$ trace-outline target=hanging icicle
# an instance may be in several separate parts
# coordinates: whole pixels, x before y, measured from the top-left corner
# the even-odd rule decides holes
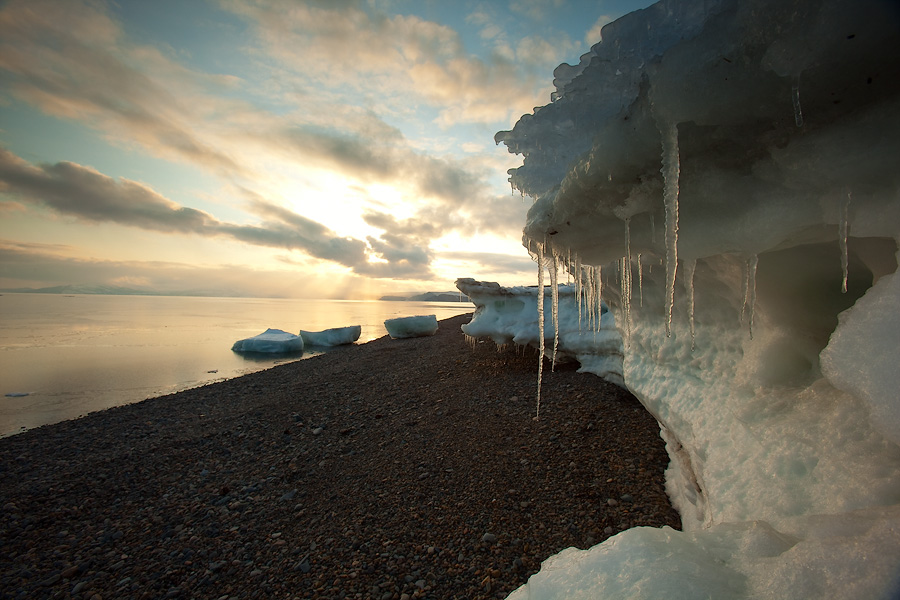
[[[748,259],[747,268],[747,283],[746,287],[747,293],[745,302],[747,307],[748,314],[749,332],[751,341],[753,337],[753,331],[754,313],[756,298],[756,277],[758,261],[758,255],[754,254]]]
[[[664,178],[664,199],[666,219],[666,328],[666,336],[671,337],[671,324],[674,305],[674,290],[676,275],[678,255],[677,251],[679,183],[680,172],[677,124],[671,124],[662,129],[662,171]]]
[[[584,299],[584,304],[586,328],[589,330],[593,330],[593,312],[594,298],[593,294],[595,289],[594,276],[594,267],[588,264],[585,268]]]
[[[539,359],[537,383],[536,404],[536,414],[533,420],[539,420],[540,414],[541,389],[544,353],[545,348],[544,335],[544,252],[543,243],[537,243],[538,282],[537,291],[537,310],[539,341]]]
[[[842,276],[842,293],[846,293],[848,288],[848,274],[849,268],[848,247],[849,225],[849,208],[852,198],[852,192],[848,190],[846,195],[846,199],[841,201],[839,225],[839,242],[841,254]]]
[[[792,101],[795,120],[796,127],[803,127],[803,119],[799,93],[800,87],[800,75],[798,74],[795,78],[792,88]]]
[[[742,304],[739,319],[739,323],[742,328],[747,308],[748,281],[749,275],[749,264],[746,260],[743,265],[742,276],[742,281],[741,296]]]
[[[689,324],[691,340],[691,351],[693,352],[695,348],[695,336],[694,315],[695,311],[694,294],[694,280],[696,265],[696,260],[692,259],[684,263],[685,270],[684,274],[688,295]]]
[[[559,342],[559,303],[558,280],[558,271],[559,263],[557,255],[551,244],[552,263],[550,266],[551,292],[551,299],[552,321],[554,329],[553,350],[551,365],[551,371],[555,370],[555,367]]]
[[[638,273],[639,293],[640,307],[643,308],[642,280],[642,253],[638,253]]]
[[[575,285],[575,293],[578,316],[578,326],[580,331],[582,327],[582,270],[580,258],[576,253],[574,273]]]
[[[632,286],[631,236],[630,231],[630,218],[625,220],[626,230],[626,253],[623,259],[623,273],[622,298],[625,321],[625,326],[626,334],[630,336],[631,326],[631,314]]]
[[[601,327],[602,309],[601,311],[602,299],[602,271],[600,265],[595,267],[595,283],[596,287],[595,296],[595,303],[594,307],[596,316],[595,325],[595,331],[599,331]]]

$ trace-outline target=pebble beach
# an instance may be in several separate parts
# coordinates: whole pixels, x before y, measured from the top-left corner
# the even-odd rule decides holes
[[[630,393],[593,375],[576,373],[577,365],[544,366],[540,420],[534,420],[538,352],[532,349],[498,348],[491,342],[468,343],[459,328],[471,315],[442,320],[435,336],[398,340],[385,337],[227,381],[92,414],[0,439],[0,598],[112,600],[116,599],[373,598],[382,600],[503,598],[526,581],[548,557],[567,547],[587,548],[634,526],[680,528],[680,520],[665,494],[663,473],[669,461],[656,422]]]

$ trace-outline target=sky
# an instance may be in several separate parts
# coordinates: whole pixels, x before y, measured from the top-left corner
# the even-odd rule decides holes
[[[116,0],[0,0],[0,289],[67,285],[111,285],[158,291],[234,296],[372,299],[382,295],[452,290],[456,278],[467,277],[510,285],[533,283],[537,272],[520,238],[530,199],[511,194],[507,172],[523,161],[492,141],[495,132],[511,129],[520,116],[550,102],[553,69],[562,62],[573,64],[599,40],[601,25],[653,3],[649,0]]]

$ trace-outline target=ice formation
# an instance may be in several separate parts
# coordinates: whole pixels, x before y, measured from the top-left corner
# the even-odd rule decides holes
[[[395,339],[430,336],[435,334],[438,329],[438,323],[435,315],[427,315],[423,316],[417,316],[403,317],[385,320],[384,325],[391,338]]]
[[[468,278],[458,279],[456,285],[477,307],[470,322],[462,326],[463,333],[473,338],[490,337],[498,347],[510,344],[540,348],[541,334],[550,344],[557,338],[556,351],[549,351],[551,358],[555,352],[557,360],[577,360],[580,365],[579,372],[592,373],[619,385],[623,385],[623,345],[613,317],[603,306],[598,328],[592,329],[582,326],[588,322],[587,303],[579,304],[575,285],[562,285],[558,287],[557,310],[552,309],[553,298],[548,289],[544,290],[543,331],[538,324],[538,287],[503,287],[495,282],[481,282]],[[595,315],[590,322],[597,322]],[[552,320],[546,323],[548,314]]]
[[[576,323],[581,303],[606,302],[616,317],[624,348],[623,381],[657,419],[671,459],[666,475],[667,491],[682,517],[684,531],[637,528],[619,534],[590,550],[568,550],[553,558],[510,598],[894,598],[900,595],[900,281],[897,271],[900,232],[900,4],[881,0],[665,0],[604,26],[601,41],[576,65],[557,68],[553,100],[495,138],[525,158],[522,167],[510,171],[511,186],[536,200],[526,222],[523,242],[534,256],[564,256],[579,289],[567,307],[561,290],[560,321]],[[537,313],[537,291],[512,295],[483,294],[473,281],[466,292],[480,308],[467,333],[513,339],[526,329],[506,322],[511,311]],[[635,301],[633,256],[638,256],[639,302]]]
[[[313,332],[301,330],[299,334],[306,346],[318,346],[327,347],[354,343],[358,340],[361,334],[361,325],[327,329],[319,332]]]
[[[269,328],[264,332],[255,336],[237,341],[232,347],[232,351],[239,352],[262,353],[292,353],[301,352],[305,349],[303,339],[299,336],[282,330]]]

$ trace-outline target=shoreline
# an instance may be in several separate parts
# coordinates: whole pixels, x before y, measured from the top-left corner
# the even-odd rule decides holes
[[[441,320],[436,336],[398,340],[382,337],[364,344],[235,378],[33,429],[0,439],[0,543],[0,597],[157,598],[502,598],[525,582],[549,556],[569,546],[585,548],[632,526],[679,526],[680,521],[664,493],[663,472],[669,462],[655,421],[626,390],[565,365],[543,375],[541,421],[533,421],[537,354],[533,349],[498,351],[490,341],[469,346],[459,328],[471,314]]]

